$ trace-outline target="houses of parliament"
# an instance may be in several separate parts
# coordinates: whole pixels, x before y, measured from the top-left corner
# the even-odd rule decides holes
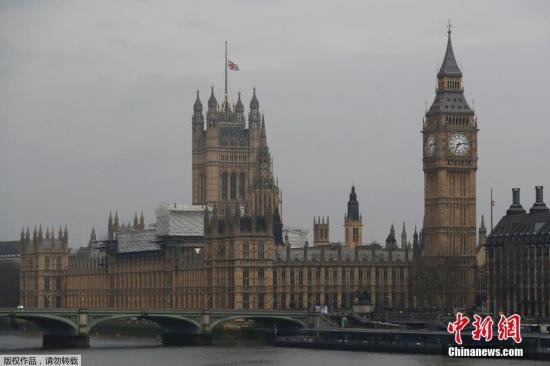
[[[156,220],[146,225],[143,215],[134,214],[133,221],[126,222],[116,213],[108,215],[106,235],[92,231],[88,246],[75,250],[70,250],[68,228],[27,228],[21,231],[21,304],[26,307],[107,308],[310,309],[315,306],[326,306],[331,310],[348,309],[358,301],[367,302],[380,311],[409,311],[426,307],[451,308],[473,306],[475,285],[476,219],[477,120],[463,95],[463,78],[454,56],[449,30],[445,56],[437,77],[436,97],[423,118],[422,133],[425,207],[423,228],[408,236],[404,223],[399,233],[392,224],[384,243],[363,241],[364,224],[356,188],[351,186],[343,223],[346,240],[342,243],[330,241],[330,225],[335,219],[315,217],[313,221],[313,239],[310,243],[300,231],[284,226],[281,189],[274,178],[272,160],[267,137],[268,126],[255,89],[247,113],[239,92],[233,105],[227,91],[217,99],[213,87],[205,106],[197,92],[191,120],[192,136],[192,204],[161,204],[156,211]],[[446,267],[446,275],[454,282],[442,291],[422,291],[416,281],[424,262]]]

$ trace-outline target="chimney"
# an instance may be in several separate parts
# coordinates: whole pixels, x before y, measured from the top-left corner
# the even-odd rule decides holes
[[[518,188],[514,188],[512,189],[513,195],[513,200],[512,204],[505,214],[509,215],[520,214],[524,214],[525,212],[520,202],[520,189]]]
[[[532,213],[549,212],[549,210],[543,200],[543,186],[537,186],[535,187],[536,193],[536,200],[529,212]]]
[[[513,193],[513,205],[520,205],[520,189],[518,188],[514,188],[512,189]]]

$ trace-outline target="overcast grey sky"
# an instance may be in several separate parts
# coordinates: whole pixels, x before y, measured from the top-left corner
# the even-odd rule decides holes
[[[93,226],[105,233],[108,212],[117,210],[126,222],[143,209],[148,224],[154,220],[154,211],[160,202],[191,202],[191,117],[195,91],[199,88],[204,103],[212,84],[219,96],[223,83],[223,41],[229,41],[229,57],[240,65],[240,71],[230,73],[230,92],[242,91],[247,106],[254,85],[266,118],[268,139],[274,159],[274,169],[283,190],[285,224],[311,229],[314,214],[331,217],[331,240],[341,240],[343,219],[351,183],[355,183],[365,226],[364,240],[384,240],[392,222],[400,228],[405,220],[410,236],[415,224],[421,226],[423,213],[423,181],[420,132],[425,103],[433,100],[437,67],[445,54],[447,18],[452,18],[454,51],[464,73],[466,98],[474,101],[479,124],[478,214],[489,214],[489,189],[494,188],[496,220],[503,215],[511,200],[511,187],[521,187],[523,206],[529,208],[534,200],[534,185],[545,185],[550,202],[549,140],[550,66],[550,1],[258,1],[0,1],[0,240],[17,240],[21,226],[68,224],[72,246],[83,244]]]

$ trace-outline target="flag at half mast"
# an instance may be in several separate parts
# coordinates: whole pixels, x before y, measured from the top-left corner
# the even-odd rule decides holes
[[[226,98],[227,96],[227,87],[228,81],[227,83],[228,75],[228,68],[233,71],[237,71],[239,70],[239,66],[234,62],[228,59],[227,54],[227,40],[225,43],[225,91]]]
[[[234,71],[238,71],[239,69],[239,68],[238,64],[237,64],[230,60],[228,60],[228,64],[227,65],[230,70]]]

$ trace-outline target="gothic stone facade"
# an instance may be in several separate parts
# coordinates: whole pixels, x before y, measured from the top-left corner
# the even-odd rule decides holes
[[[437,94],[433,104],[426,114],[423,129],[425,188],[425,222],[420,237],[415,232],[413,245],[407,242],[404,230],[400,247],[396,241],[393,226],[384,247],[375,243],[363,244],[363,220],[353,186],[344,220],[345,243],[331,243],[329,239],[329,220],[317,220],[314,225],[314,244],[292,249],[289,240],[282,237],[281,192],[272,172],[272,160],[267,143],[265,119],[254,89],[247,120],[241,98],[232,106],[226,93],[220,106],[212,89],[205,117],[198,93],[193,107],[192,124],[192,206],[188,211],[202,210],[201,232],[171,229],[159,215],[155,227],[146,228],[142,219],[134,218],[134,225],[121,226],[117,216],[109,218],[108,237],[99,241],[93,232],[89,246],[71,254],[67,246],[67,235],[63,233],[62,246],[45,244],[38,233],[31,244],[27,234],[20,242],[26,248],[22,253],[22,304],[31,307],[54,306],[77,307],[154,308],[308,308],[313,305],[326,305],[334,309],[350,307],[357,293],[366,293],[378,309],[408,309],[418,306],[411,294],[412,264],[422,258],[431,263],[443,259],[452,272],[453,286],[439,299],[429,300],[442,306],[473,304],[476,223],[475,174],[477,166],[477,121],[463,94],[462,74],[453,55],[450,32],[444,62],[439,73]],[[52,270],[51,258],[60,258],[60,266]],[[186,213],[175,206],[173,214]],[[180,222],[196,222],[192,217]],[[50,278],[56,278],[53,291]]]
[[[446,53],[437,78],[437,88],[434,102],[426,113],[422,129],[424,151],[423,166],[425,181],[425,211],[423,233],[423,248],[422,255],[426,263],[434,263],[436,267],[448,269],[446,276],[447,282],[440,285],[445,289],[434,297],[429,298],[428,302],[442,308],[470,307],[474,305],[475,279],[476,223],[476,190],[477,150],[477,118],[463,95],[464,85],[462,75],[454,56],[449,29]]]
[[[409,287],[413,250],[403,235],[400,248],[397,244],[392,226],[385,247],[375,243],[350,246],[332,242],[292,249],[287,239],[284,244],[275,244],[276,216],[248,216],[237,206],[232,210],[225,209],[223,217],[216,206],[210,209],[205,206],[173,207],[172,212],[193,213],[192,221],[200,215],[202,225],[197,229],[205,234],[198,235],[188,229],[163,230],[162,215],[157,214],[156,228],[122,227],[113,232],[115,239],[97,240],[93,234],[89,246],[72,253],[62,242],[67,242],[65,235],[52,246],[49,240],[41,240],[39,233],[31,246],[27,245],[25,236],[21,242],[26,248],[21,262],[30,264],[23,269],[21,304],[27,307],[74,307],[141,308],[292,309],[310,309],[315,305],[327,305],[331,310],[349,309],[359,293],[367,293],[378,310],[408,310],[412,304]],[[173,221],[180,225],[183,219],[176,217]],[[39,271],[33,269],[37,262]],[[54,268],[47,263],[57,263]]]

